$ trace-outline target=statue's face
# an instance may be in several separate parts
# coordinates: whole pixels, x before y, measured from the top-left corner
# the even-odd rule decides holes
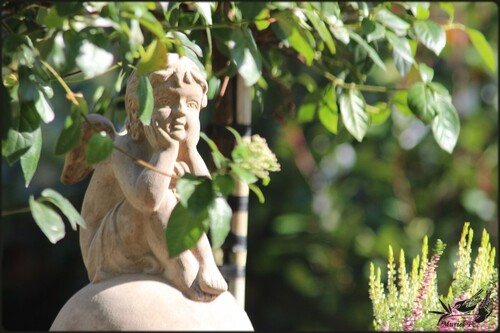
[[[199,136],[200,128],[199,116],[203,95],[202,88],[196,83],[187,83],[181,82],[179,87],[174,86],[173,80],[169,80],[156,88],[160,90],[154,95],[159,96],[155,102],[155,106],[151,121],[151,125],[155,125],[159,126],[163,129],[174,139],[180,141],[184,141],[189,136]]]

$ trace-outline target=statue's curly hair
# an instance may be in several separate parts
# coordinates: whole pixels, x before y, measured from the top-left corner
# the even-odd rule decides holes
[[[173,53],[167,53],[167,67],[151,73],[147,76],[153,89],[153,94],[155,103],[158,98],[157,94],[158,92],[156,88],[162,83],[172,78],[178,82],[190,83],[195,82],[199,84],[202,89],[203,95],[201,104],[201,108],[207,106],[207,97],[208,85],[203,73],[193,61],[185,56],[181,57],[177,54]],[[142,140],[144,137],[143,125],[139,118],[139,103],[137,94],[138,78],[134,70],[127,81],[125,97],[125,107],[127,115],[127,120],[125,125],[128,132],[134,140]]]

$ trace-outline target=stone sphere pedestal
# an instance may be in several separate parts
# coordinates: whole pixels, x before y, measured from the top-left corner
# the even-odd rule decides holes
[[[198,302],[188,299],[179,291],[166,283],[159,277],[143,274],[132,274],[119,276],[99,283],[90,283],[71,297],[58,314],[49,331],[92,331],[115,330],[133,330],[137,331],[154,330],[204,330],[217,331],[226,330],[237,331],[253,331],[253,327],[246,313],[229,292],[224,292],[211,302]]]

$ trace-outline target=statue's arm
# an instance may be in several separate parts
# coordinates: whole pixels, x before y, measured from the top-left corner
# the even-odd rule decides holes
[[[170,181],[174,171],[174,167],[178,152],[176,151],[175,146],[165,150],[153,152],[147,162],[154,167],[169,175],[169,176],[139,165],[122,154],[114,153],[113,171],[119,185],[124,195],[129,203],[139,210],[148,213],[158,210],[163,203],[169,190]]]

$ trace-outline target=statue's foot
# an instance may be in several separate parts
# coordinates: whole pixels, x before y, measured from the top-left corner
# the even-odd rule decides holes
[[[216,296],[226,291],[228,287],[226,282],[216,265],[209,267],[205,267],[201,266],[198,275],[198,280],[201,290],[206,293],[212,295]]]

